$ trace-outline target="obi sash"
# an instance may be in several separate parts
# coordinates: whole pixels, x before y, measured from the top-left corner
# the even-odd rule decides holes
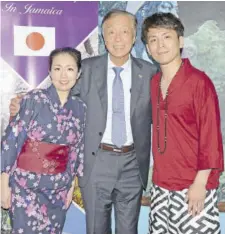
[[[25,142],[17,160],[17,167],[31,172],[42,174],[54,174],[61,173],[65,171],[67,166],[69,150],[69,146],[50,143],[33,140],[29,138],[25,141]]]

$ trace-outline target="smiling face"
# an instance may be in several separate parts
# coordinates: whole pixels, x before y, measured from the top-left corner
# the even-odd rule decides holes
[[[136,32],[133,19],[129,15],[121,14],[115,14],[105,21],[103,25],[103,35],[105,43],[105,45],[110,55],[110,58],[112,62],[116,65],[121,65],[127,61],[129,57],[129,54],[135,41],[135,36]]]
[[[177,61],[181,59],[180,50],[183,46],[183,38],[181,35],[179,38],[175,30],[166,28],[149,28],[147,35],[147,49],[149,53],[154,59],[156,61],[161,65],[165,65],[175,61]]]
[[[52,81],[53,84],[58,92],[69,92],[71,88],[75,85],[78,75],[78,70],[77,63],[74,58],[70,55],[65,53],[61,53],[61,54],[56,55],[53,59],[51,67],[50,74]]]

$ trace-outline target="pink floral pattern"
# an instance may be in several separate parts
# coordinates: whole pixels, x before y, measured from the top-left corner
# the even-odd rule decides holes
[[[28,93],[22,100],[20,111],[17,116],[12,119],[5,132],[2,139],[2,150],[1,165],[2,171],[6,172],[10,174],[10,186],[12,190],[12,205],[10,211],[13,221],[13,228],[12,233],[47,233],[56,234],[61,233],[65,218],[66,212],[65,202],[67,194],[75,175],[82,176],[83,172],[84,133],[86,110],[86,106],[79,98],[75,97],[69,96],[67,103],[61,108],[56,89],[52,86],[45,90],[34,90]],[[65,172],[52,175],[32,173],[16,167],[16,161],[22,147],[27,137],[37,141],[42,141],[52,143],[67,145],[70,147],[69,154],[69,161]],[[44,166],[54,166],[48,161],[43,161]],[[33,145],[34,150],[38,148]],[[38,158],[38,149],[36,154]]]

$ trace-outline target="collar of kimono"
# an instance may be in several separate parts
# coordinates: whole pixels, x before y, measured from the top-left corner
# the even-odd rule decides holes
[[[61,106],[61,104],[58,94],[54,85],[52,84],[47,90],[49,96],[53,102],[59,104],[57,105]],[[70,91],[68,96],[67,101],[64,105],[70,100],[72,95],[71,91]]]

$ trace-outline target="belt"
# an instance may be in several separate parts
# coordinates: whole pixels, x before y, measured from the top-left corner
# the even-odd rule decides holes
[[[43,174],[54,174],[61,173],[65,171],[67,166],[69,151],[69,146],[63,145],[53,144],[45,142],[38,141],[28,138],[25,142],[19,155],[17,161],[17,167],[31,172]]]
[[[115,152],[120,153],[126,153],[134,150],[134,144],[127,146],[123,146],[120,148],[116,147],[118,146],[102,143],[100,143],[99,148],[103,150]]]

